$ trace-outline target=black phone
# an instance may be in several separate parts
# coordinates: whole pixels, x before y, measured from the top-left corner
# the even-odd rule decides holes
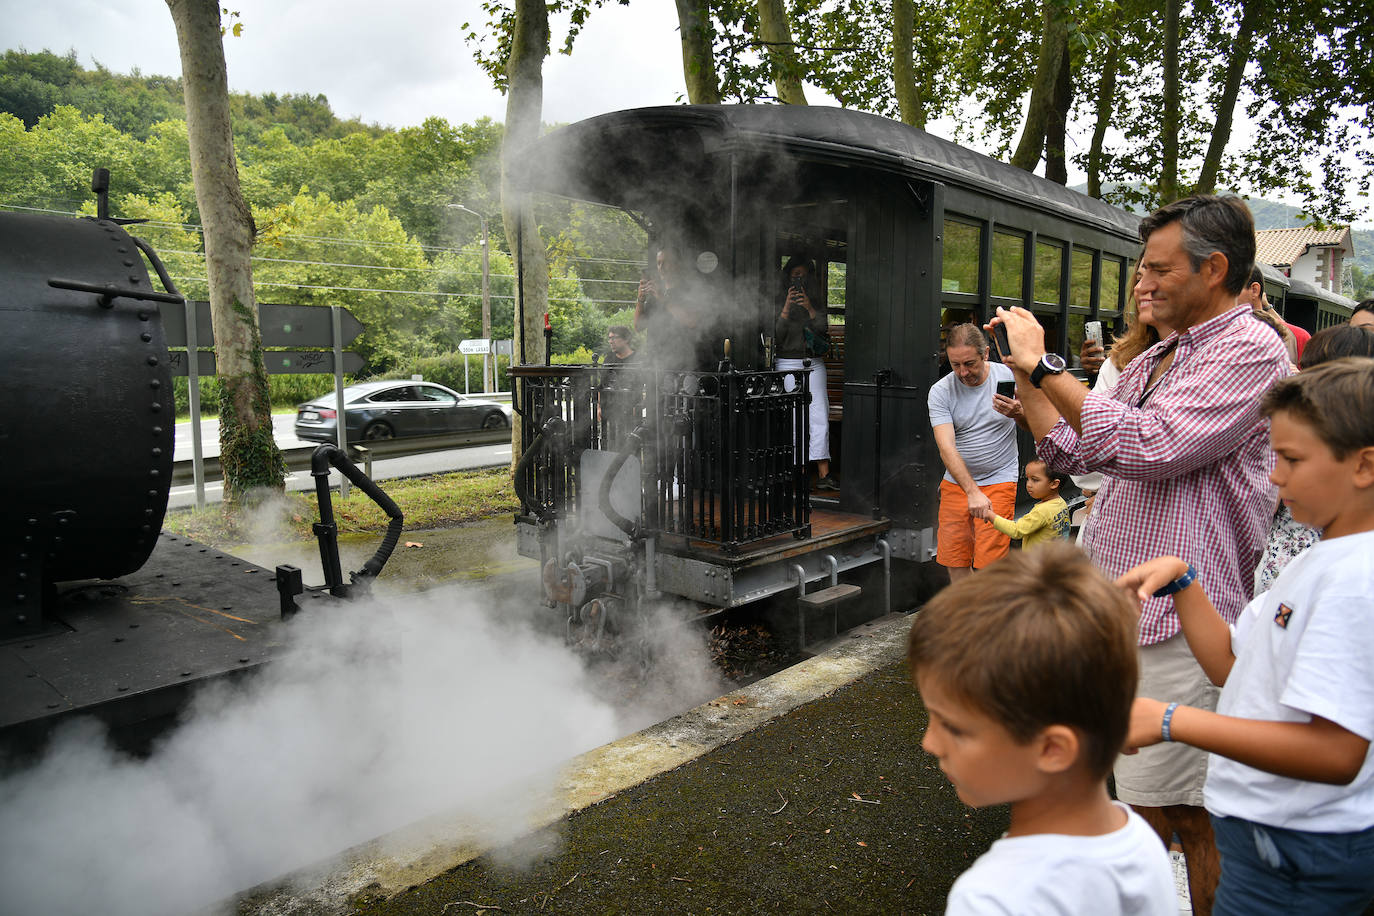
[[[790,281],[790,289],[805,292],[805,280],[801,277],[793,277]]]
[[[996,346],[1000,357],[1005,362],[1009,360],[1011,355],[1011,350],[1005,325],[1001,323],[996,323],[992,328]]]
[[[1016,395],[1016,382],[1014,381],[1002,381],[997,383],[996,389],[996,393],[1010,399],[1015,399]]]

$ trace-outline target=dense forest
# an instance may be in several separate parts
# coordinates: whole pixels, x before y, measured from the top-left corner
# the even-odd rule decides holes
[[[494,338],[512,337],[513,269],[498,207],[501,125],[487,119],[459,126],[434,117],[419,126],[392,130],[336,118],[324,95],[233,95],[231,101],[240,177],[258,229],[252,268],[260,302],[346,305],[368,328],[354,345],[368,360],[368,373],[406,372],[456,351],[459,340],[481,336],[481,222],[456,203],[487,218],[491,239],[490,267]],[[206,297],[198,212],[191,178],[180,79],[82,68],[74,56],[8,51],[0,66],[0,207],[66,213],[95,213],[89,186],[93,166],[111,169],[111,210],[116,216],[147,219],[136,231],[156,247],[185,295]],[[550,305],[555,354],[584,356],[602,346],[606,325],[626,321],[645,256],[643,230],[616,211],[548,201],[539,212],[554,274]]]
[[[455,204],[486,216],[491,234],[491,291],[494,338],[512,337],[513,270],[498,203],[501,125],[488,119],[457,126],[435,117],[418,126],[394,130],[337,118],[324,95],[234,95],[231,100],[240,176],[259,231],[252,264],[260,302],[347,305],[368,328],[355,345],[368,361],[368,375],[431,369],[454,353],[460,340],[481,335],[480,222]],[[115,215],[149,220],[137,230],[159,250],[183,292],[196,299],[206,296],[195,197],[191,180],[180,78],[82,68],[73,54],[8,51],[0,62],[0,207],[66,213],[95,212],[89,182],[93,166],[111,170],[111,208]],[[621,213],[548,200],[539,211],[553,275],[549,302],[556,355],[584,358],[601,346],[607,324],[629,322],[634,286],[645,257],[643,231]],[[1374,232],[1356,232],[1356,279],[1367,295],[1374,282]],[[1288,225],[1293,207],[1253,201],[1260,227]]]

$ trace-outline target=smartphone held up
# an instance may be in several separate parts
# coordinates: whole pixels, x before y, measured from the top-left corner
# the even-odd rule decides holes
[[[1011,349],[1008,338],[1005,324],[999,322],[992,325],[992,330],[996,347],[999,355],[1003,362],[1009,361],[1011,354]]]

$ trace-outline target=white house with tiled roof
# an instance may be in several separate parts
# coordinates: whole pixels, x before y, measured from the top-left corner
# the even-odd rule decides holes
[[[1256,230],[1257,249],[1256,260],[1273,266],[1291,278],[1311,283],[1323,289],[1343,296],[1342,281],[1343,260],[1355,256],[1351,232],[1349,226],[1323,230],[1304,228]]]

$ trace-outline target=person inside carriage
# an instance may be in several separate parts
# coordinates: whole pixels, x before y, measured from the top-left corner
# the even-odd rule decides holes
[[[839,490],[838,484],[830,474],[829,415],[826,368],[824,358],[828,345],[827,315],[815,285],[816,272],[814,262],[800,255],[793,255],[784,265],[781,276],[780,309],[774,324],[776,353],[775,369],[787,371],[808,371],[810,399],[808,407],[808,461],[816,464],[818,477],[816,488],[822,490]],[[796,383],[789,377],[787,384],[790,391]]]

